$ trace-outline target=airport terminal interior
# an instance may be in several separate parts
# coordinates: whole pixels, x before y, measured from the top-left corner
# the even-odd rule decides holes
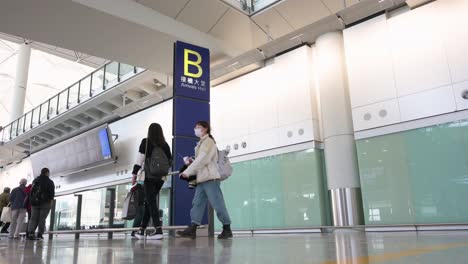
[[[468,0],[43,0],[39,1],[17,0],[0,2],[0,204],[0,264],[27,263],[308,263],[327,264],[468,263]]]

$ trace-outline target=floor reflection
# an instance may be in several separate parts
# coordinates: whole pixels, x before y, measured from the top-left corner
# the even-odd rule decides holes
[[[124,236],[116,236],[113,241],[103,237],[82,236],[80,240],[74,240],[73,236],[41,241],[8,240],[2,237],[0,241],[0,264],[7,263],[20,263],[29,264],[43,263],[48,264],[55,263],[60,264],[129,263],[201,263],[216,264],[259,263],[306,263],[329,264],[361,264],[390,263],[394,264],[413,263],[437,264],[442,263],[468,263],[468,232],[432,232],[410,233],[366,233],[358,231],[348,231],[341,230],[326,234],[263,235],[251,236],[237,236],[231,240],[219,240],[200,237],[195,240],[178,238],[167,238],[162,241],[146,241],[134,240]]]

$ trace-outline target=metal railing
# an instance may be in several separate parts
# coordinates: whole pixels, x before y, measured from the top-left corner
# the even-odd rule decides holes
[[[66,112],[72,108],[98,95],[106,90],[114,87],[121,82],[142,72],[144,69],[134,66],[117,62],[109,62],[68,87],[50,98],[38,106],[7,125],[3,127],[0,141],[4,142],[8,142],[25,133]]]

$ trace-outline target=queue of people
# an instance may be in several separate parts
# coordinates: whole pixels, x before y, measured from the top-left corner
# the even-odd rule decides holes
[[[24,221],[27,215],[28,222],[26,230],[26,238],[29,240],[41,240],[45,231],[45,221],[50,211],[55,195],[55,186],[53,182],[49,177],[50,173],[48,168],[43,168],[39,176],[31,184],[27,186],[27,179],[21,179],[18,186],[10,192],[10,188],[5,188],[3,193],[0,196],[0,216],[7,207],[9,212],[9,222],[1,223],[2,227],[2,233],[8,233],[8,239],[19,239],[24,226]],[[37,236],[34,232],[38,229]]]

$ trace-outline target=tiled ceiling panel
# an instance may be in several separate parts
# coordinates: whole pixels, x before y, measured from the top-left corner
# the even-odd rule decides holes
[[[274,39],[282,36],[294,30],[292,26],[287,22],[275,8],[271,8],[252,17],[252,19],[266,32]]]
[[[267,40],[267,36],[246,16],[240,12],[230,8],[229,10],[212,29],[209,33],[215,37],[230,44],[238,49],[246,51],[251,49],[255,46],[260,43],[262,39]]]
[[[167,16],[175,18],[190,0],[134,0],[139,3],[155,10]]]
[[[208,32],[218,21],[227,11],[229,7],[218,0],[191,0],[176,19],[190,26],[203,32]]]
[[[344,9],[345,8],[343,0],[320,0],[334,13],[335,13]],[[359,0],[346,0],[346,7],[348,7],[359,2]]]
[[[320,0],[290,0],[279,3],[281,4],[275,6],[275,9],[296,29],[303,27],[319,20],[331,14],[330,9]]]

